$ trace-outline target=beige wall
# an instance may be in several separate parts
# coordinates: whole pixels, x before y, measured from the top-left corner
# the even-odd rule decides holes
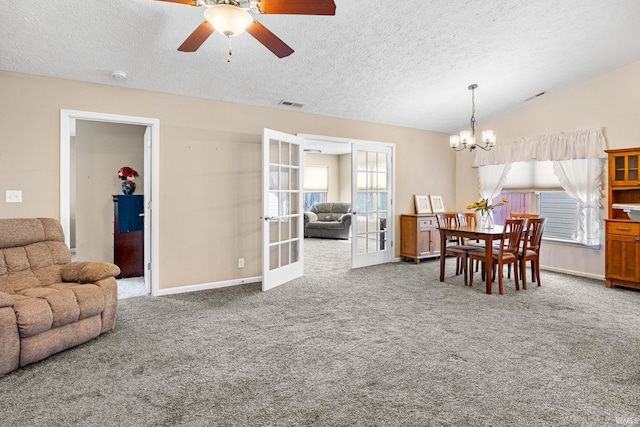
[[[637,128],[640,120],[640,61],[630,65],[562,92],[548,94],[536,102],[490,122],[481,123],[482,128],[494,130],[498,136],[498,143],[516,138],[603,127],[609,148],[640,147]],[[604,237],[599,250],[547,243],[544,244],[541,265],[556,269],[599,277],[604,277]],[[457,154],[456,163],[456,204],[458,209],[464,209],[465,205],[478,198],[478,184],[476,172],[471,166],[473,157],[467,152]],[[606,218],[607,186],[605,177],[603,208],[601,212],[602,218]]]
[[[141,175],[133,181],[136,185],[135,195],[144,195],[144,134],[146,127],[133,125],[78,120],[76,126],[76,135],[72,146],[75,150],[76,165],[75,172],[76,196],[75,215],[76,243],[76,260],[81,261],[87,260],[113,262],[113,231],[114,209],[112,195],[122,194],[120,186],[122,181],[118,178],[117,171],[124,166],[130,166]]]
[[[413,194],[442,194],[446,201],[455,199],[455,157],[444,134],[273,109],[262,108],[131,89],[4,72],[0,72],[0,130],[0,194],[9,189],[23,189],[23,204],[8,204],[0,199],[0,217],[59,217],[59,131],[60,109],[66,109],[156,118],[160,121],[159,244],[159,284],[161,289],[259,276],[261,272],[261,132],[266,127],[293,134],[299,133],[384,142],[396,144],[396,214],[413,213]],[[245,269],[237,269],[237,258],[245,258]],[[401,230],[396,226],[396,242]],[[399,253],[399,244],[395,244],[396,257]]]

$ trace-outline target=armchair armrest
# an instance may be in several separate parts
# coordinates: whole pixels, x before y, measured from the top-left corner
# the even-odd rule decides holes
[[[12,296],[4,292],[0,292],[0,308],[7,307],[12,307],[14,303]]]
[[[337,220],[345,224],[350,224],[351,220],[351,213],[345,213]]]
[[[304,219],[305,223],[311,222],[315,222],[318,219],[316,214],[312,212],[304,212]]]
[[[101,262],[71,262],[63,266],[61,270],[61,276],[64,282],[92,283],[109,277],[114,277],[120,274],[120,269],[116,264]]]

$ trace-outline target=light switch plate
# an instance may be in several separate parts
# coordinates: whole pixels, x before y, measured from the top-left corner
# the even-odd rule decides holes
[[[6,193],[6,203],[21,203],[22,201],[22,191],[20,190],[7,190]]]

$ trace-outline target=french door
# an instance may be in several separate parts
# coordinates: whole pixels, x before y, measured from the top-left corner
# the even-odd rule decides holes
[[[391,146],[381,144],[353,143],[352,149],[352,269],[381,263],[392,262],[394,255],[393,241],[394,237],[393,190],[393,151]]]
[[[266,291],[303,275],[303,228],[304,224],[302,206],[303,202],[302,191],[302,138],[268,129],[264,129],[262,145],[263,153],[263,209],[262,290]]]

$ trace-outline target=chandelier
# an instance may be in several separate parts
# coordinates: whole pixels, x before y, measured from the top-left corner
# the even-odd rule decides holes
[[[472,84],[467,88],[472,91],[472,113],[470,121],[471,130],[461,131],[459,135],[450,135],[450,146],[456,151],[460,151],[464,149],[468,149],[472,151],[477,147],[487,151],[491,150],[495,146],[496,140],[496,134],[491,130],[484,130],[482,133],[482,144],[476,144],[475,135],[475,128],[477,123],[475,117],[475,98],[474,100],[475,89],[479,86],[476,84]],[[463,146],[459,146],[461,142]]]

